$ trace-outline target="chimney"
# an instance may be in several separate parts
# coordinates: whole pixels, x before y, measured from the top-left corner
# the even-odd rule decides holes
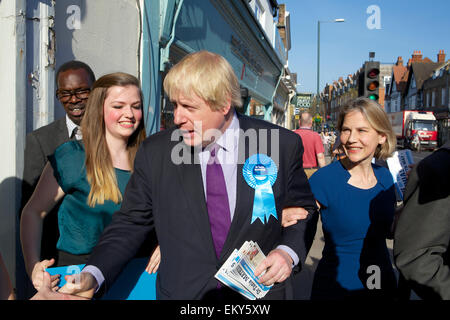
[[[403,60],[401,56],[399,56],[396,63],[396,66],[403,66]]]
[[[278,9],[278,25],[283,26],[285,26],[285,10],[286,12],[285,4],[279,4]]]
[[[442,63],[445,62],[446,53],[445,55],[444,50],[440,50],[437,56],[437,61],[438,63]]]
[[[422,55],[421,51],[414,51],[413,55],[412,56],[412,60],[413,64],[415,62],[422,62]]]

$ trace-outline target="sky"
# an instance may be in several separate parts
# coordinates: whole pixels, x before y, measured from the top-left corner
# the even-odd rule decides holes
[[[450,59],[450,0],[312,0],[278,0],[278,4],[286,4],[286,10],[290,12],[291,40],[291,49],[289,53],[289,68],[292,73],[297,73],[297,91],[316,93],[317,81],[317,27],[318,21],[328,21],[341,18],[346,19],[344,23],[320,23],[320,90],[323,90],[326,83],[330,84],[341,76],[345,78],[350,74],[354,73],[368,60],[370,51],[375,52],[375,61],[394,64],[401,55],[405,65],[415,50],[420,50],[423,56],[436,61],[439,50],[444,50],[446,54],[446,60]]]

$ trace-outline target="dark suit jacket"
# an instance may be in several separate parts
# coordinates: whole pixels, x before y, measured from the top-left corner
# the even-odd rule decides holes
[[[161,263],[159,267],[156,286],[158,299],[202,299],[217,288],[217,281],[213,276],[235,248],[239,249],[245,240],[252,240],[257,242],[266,255],[279,244],[287,245],[295,251],[300,259],[300,264],[304,262],[315,231],[306,232],[307,221],[304,220],[288,228],[281,228],[281,213],[283,208],[291,206],[302,206],[314,214],[316,209],[315,202],[302,166],[303,147],[300,137],[293,132],[266,122],[239,115],[240,128],[244,130],[256,129],[255,133],[259,132],[258,143],[252,148],[249,144],[249,139],[240,138],[239,153],[245,152],[245,159],[258,152],[267,154],[274,159],[279,151],[278,175],[273,187],[278,216],[278,220],[271,217],[267,223],[263,224],[258,220],[251,224],[254,190],[246,183],[242,174],[243,162],[238,164],[236,208],[230,229],[220,259],[216,259],[210,228],[202,180],[200,164],[175,164],[171,159],[172,150],[184,150],[193,162],[195,154],[179,140],[171,142],[172,129],[163,131],[151,136],[143,143],[135,159],[134,170],[125,192],[121,210],[115,213],[112,222],[105,230],[87,264],[97,266],[105,277],[106,289],[110,286],[126,263],[131,259],[149,231],[155,228],[161,249]],[[285,289],[284,283],[273,287],[267,297],[284,297],[278,293]],[[275,143],[270,143],[270,135],[279,131],[279,137]],[[261,138],[269,141],[268,151],[262,149]],[[305,242],[307,235],[311,237]],[[313,215],[309,215],[309,222]]]
[[[399,219],[395,233],[394,254],[396,264],[402,274],[417,294],[424,299],[450,299],[450,196],[450,141],[445,146],[424,159],[415,167],[410,175],[405,192],[405,205]]]
[[[58,146],[69,140],[68,131],[65,117],[38,129],[28,134],[26,138],[26,143],[24,159],[24,167],[22,187],[22,208],[27,203],[35,188],[47,161],[47,157],[52,154]],[[58,205],[48,214],[44,220],[41,247],[41,259],[48,258],[56,258],[56,245],[59,235],[57,221],[57,217]]]

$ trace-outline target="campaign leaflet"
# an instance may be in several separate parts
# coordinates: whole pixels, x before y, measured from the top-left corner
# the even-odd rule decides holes
[[[412,150],[407,149],[403,150],[400,150],[393,153],[392,157],[388,158],[387,162],[389,170],[393,178],[398,193],[402,201],[403,199],[404,193],[406,186],[407,181],[407,177],[406,173],[410,170],[409,165],[413,164],[414,162],[411,151]]]
[[[246,241],[239,250],[234,250],[233,252],[216,274],[215,277],[224,284],[251,300],[260,299],[265,296],[272,286],[265,286],[259,283],[257,278],[254,274],[257,267],[265,258],[265,256],[257,244],[252,241]]]
[[[244,286],[231,275],[231,270],[230,266],[233,261],[238,258],[238,251],[236,248],[227,260],[222,266],[216,274],[215,277],[217,279],[227,286],[236,291],[242,295],[250,300],[256,300],[255,296],[250,293]]]

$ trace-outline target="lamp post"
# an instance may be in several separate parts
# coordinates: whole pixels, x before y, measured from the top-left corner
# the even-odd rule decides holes
[[[317,78],[317,90],[316,95],[317,105],[320,112],[319,90],[320,86],[320,24],[323,23],[338,23],[345,22],[345,19],[341,18],[337,19],[325,21],[322,21],[318,20],[317,27]],[[326,118],[326,115],[324,111],[324,118]]]

